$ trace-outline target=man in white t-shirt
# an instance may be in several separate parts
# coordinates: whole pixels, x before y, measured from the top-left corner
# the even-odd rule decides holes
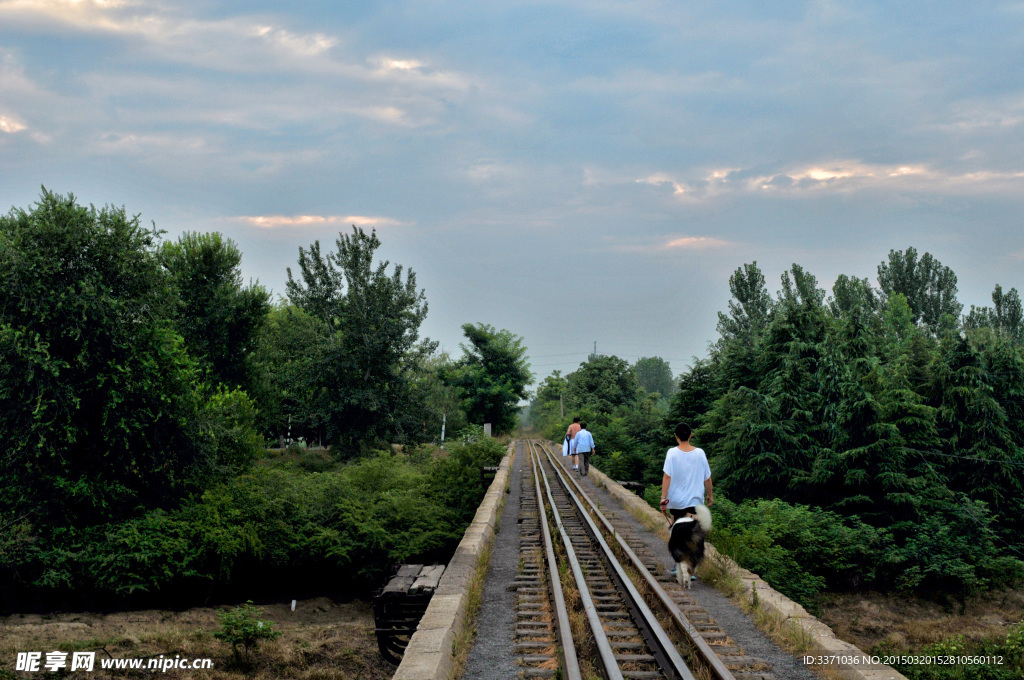
[[[663,469],[662,496],[660,506],[663,511],[667,509],[672,515],[674,520],[686,516],[695,516],[696,505],[704,504],[710,507],[713,503],[712,484],[710,468],[704,450],[690,445],[692,431],[688,424],[681,423],[676,426],[675,435],[677,446],[668,450]]]

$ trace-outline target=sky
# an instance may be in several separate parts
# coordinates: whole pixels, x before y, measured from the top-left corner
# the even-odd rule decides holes
[[[755,260],[775,292],[782,272],[797,262],[829,289],[840,273],[873,280],[890,249],[929,252],[956,272],[964,306],[989,304],[993,286],[1024,288],[1024,2],[772,2],[628,0],[481,2],[425,0],[350,3],[75,0],[0,0],[0,210],[31,207],[44,187],[87,203],[120,205],[175,238],[186,231],[219,231],[235,241],[243,253],[243,273],[280,295],[300,248],[319,240],[326,249],[353,225],[378,231],[382,257],[414,271],[431,308],[421,331],[458,356],[462,323],[486,323],[522,335],[538,380],[555,370],[572,371],[593,349],[627,359],[660,355],[678,375],[716,339],[717,312],[727,309],[730,273]]]

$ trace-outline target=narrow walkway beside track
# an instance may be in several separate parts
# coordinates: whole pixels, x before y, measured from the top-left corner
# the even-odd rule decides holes
[[[463,678],[478,680],[513,680],[521,677],[521,668],[516,664],[517,657],[513,643],[514,637],[516,593],[509,588],[517,576],[520,558],[520,536],[519,525],[522,469],[524,458],[529,467],[529,459],[524,442],[518,441],[510,476],[509,492],[497,532],[492,545],[492,556],[484,587],[483,602],[478,612],[475,624],[476,633],[473,646],[469,654]]]

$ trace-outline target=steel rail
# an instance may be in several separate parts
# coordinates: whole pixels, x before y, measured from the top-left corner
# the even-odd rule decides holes
[[[542,478],[552,514],[562,539],[567,558],[574,576],[589,624],[605,671],[605,675],[608,680],[625,680],[614,657],[614,653],[601,621],[571,540],[563,524],[561,516],[554,501],[546,472],[540,467],[539,456],[533,458],[535,472]]]
[[[618,544],[655,595],[678,629],[685,634],[709,668],[716,680],[736,680],[734,675],[703,638],[700,633],[689,621],[680,609],[623,538],[614,528],[580,484],[573,478],[572,483],[604,526],[607,533],[615,538]],[[541,448],[553,465],[557,465],[557,461],[547,446],[546,442],[542,442]],[[589,513],[583,513],[589,517]]]
[[[565,602],[551,535],[542,498],[539,470],[539,457],[531,440],[527,440],[534,472],[534,481],[538,502],[538,518],[541,526],[548,568],[550,588],[554,601],[562,653],[564,677],[568,680],[582,680],[582,678],[568,616],[568,609]]]
[[[648,628],[652,635],[652,648],[665,657],[668,667],[662,669],[671,677],[676,677],[682,680],[695,680],[694,676],[655,616],[604,538],[602,533],[570,486],[568,479],[548,451],[544,449],[556,475],[561,481],[570,498],[578,509],[579,513],[591,530],[591,534],[598,544],[615,572],[620,578],[629,596],[642,618],[638,623]],[[574,479],[571,485],[582,491]]]

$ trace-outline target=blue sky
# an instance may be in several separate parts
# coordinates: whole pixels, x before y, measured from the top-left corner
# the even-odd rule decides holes
[[[1024,255],[1024,3],[718,2],[609,1],[500,3],[411,1],[353,3],[135,2],[116,0],[0,0],[0,208],[30,206],[42,185],[90,203],[122,205],[175,236],[186,230],[221,231],[240,244],[246,273],[279,293],[299,248],[319,239],[326,245],[351,224],[378,229],[384,257],[415,270],[431,306],[423,331],[457,354],[462,322],[485,322],[523,335],[538,374],[572,370],[593,347],[631,359],[658,354],[678,373],[715,338],[716,313],[727,306],[729,273],[756,259],[774,290],[788,265],[799,262],[828,288],[840,273],[872,278],[889,250],[915,246],[955,269],[964,306],[987,304],[994,284],[1023,288]]]

